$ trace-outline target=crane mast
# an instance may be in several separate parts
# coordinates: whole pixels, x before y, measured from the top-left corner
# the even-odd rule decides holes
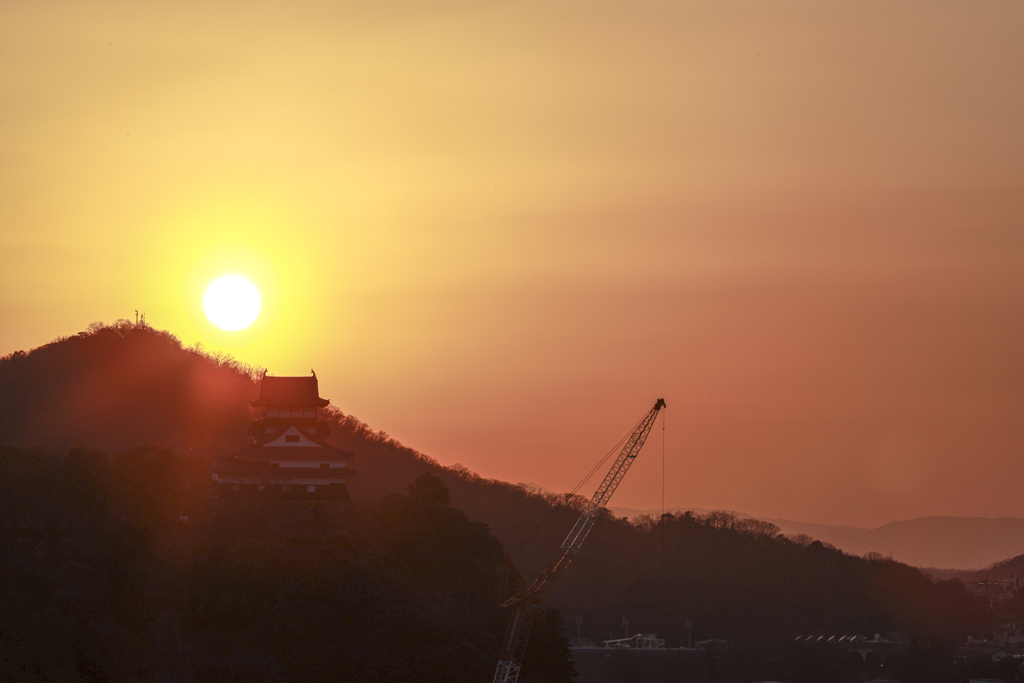
[[[503,603],[502,607],[511,608],[510,618],[494,678],[494,683],[517,683],[521,665],[533,622],[540,605],[547,596],[549,586],[569,564],[575,556],[594,524],[643,446],[655,422],[658,413],[665,405],[664,399],[658,399],[655,405],[639,423],[629,437],[606,476],[584,508],[578,520],[561,545],[561,552],[557,560],[545,570],[530,585],[507,557],[506,564],[510,573],[515,594]]]

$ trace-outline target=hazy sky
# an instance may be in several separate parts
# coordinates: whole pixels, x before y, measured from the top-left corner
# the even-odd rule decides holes
[[[447,464],[460,462],[481,475],[569,490],[660,396],[667,400],[666,503],[818,522],[869,525],[924,515],[1024,516],[1024,69],[1024,2],[960,2],[415,2],[7,2],[0,14],[0,355],[144,310],[151,325],[284,375],[316,371],[332,404]],[[211,279],[233,271],[252,279],[265,297],[262,317],[245,332],[221,333],[203,317],[201,295]],[[614,498],[614,505],[648,509],[661,503],[661,432],[657,432]]]

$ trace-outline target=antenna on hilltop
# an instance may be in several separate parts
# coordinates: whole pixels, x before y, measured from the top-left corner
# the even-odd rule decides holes
[[[135,309],[135,325],[138,326],[139,322],[139,313],[138,309]]]

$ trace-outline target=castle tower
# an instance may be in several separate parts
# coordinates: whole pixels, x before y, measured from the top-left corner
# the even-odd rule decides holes
[[[261,410],[261,416],[250,425],[249,433],[252,443],[232,456],[215,458],[211,464],[212,481],[219,495],[227,497],[240,495],[312,499],[349,500],[345,481],[356,473],[347,465],[355,455],[329,446],[324,439],[329,435],[329,426],[319,420],[319,411],[330,403],[327,399],[320,398],[316,373],[309,377],[276,377],[265,375],[261,378],[259,397],[250,405]]]

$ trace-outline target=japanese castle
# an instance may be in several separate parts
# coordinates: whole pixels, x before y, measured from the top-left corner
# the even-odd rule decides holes
[[[330,446],[325,440],[330,434],[329,426],[318,418],[321,410],[329,404],[329,400],[320,398],[317,376],[277,377],[265,374],[261,377],[259,397],[250,404],[261,411],[260,417],[252,422],[249,431],[251,444],[231,456],[214,458],[210,469],[215,490],[221,497],[240,496],[349,500],[345,482],[356,473],[347,465],[355,455]]]

